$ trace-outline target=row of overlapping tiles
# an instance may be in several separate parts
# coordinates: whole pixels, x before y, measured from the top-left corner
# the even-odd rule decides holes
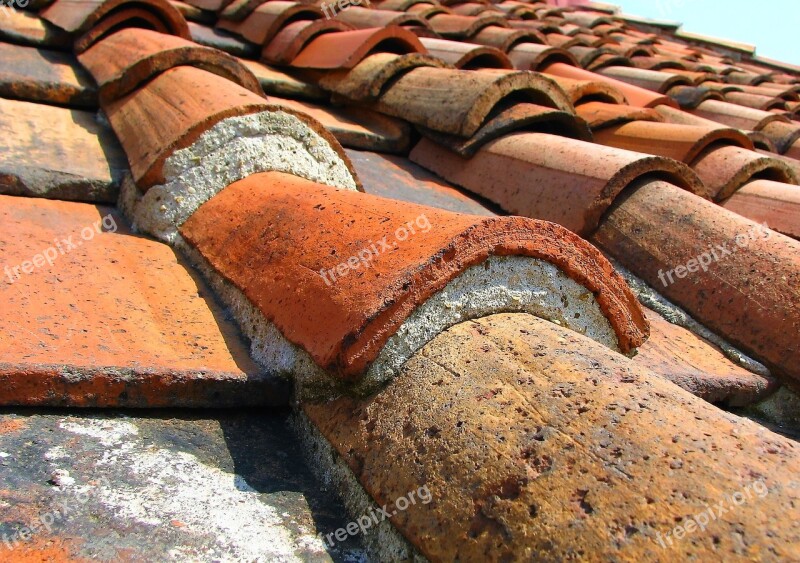
[[[669,96],[620,81],[631,68],[607,67],[598,74],[561,62],[543,61],[536,72],[495,69],[458,70],[429,55],[418,36],[401,26],[349,30],[320,17],[315,6],[269,2],[259,6],[235,4],[221,15],[234,14],[259,32],[258,37],[237,30],[249,40],[263,42],[268,59],[309,71],[318,86],[353,104],[414,124],[424,136],[409,157],[443,177],[495,202],[510,213],[553,221],[597,242],[651,284],[658,285],[658,271],[669,270],[748,230],[747,222],[704,201],[723,201],[754,178],[748,190],[768,190],[772,198],[794,193],[786,184],[797,182],[796,170],[786,161],[755,152],[750,129],[789,151],[800,128],[783,115],[706,98],[692,111],[682,111]],[[262,102],[255,79],[232,58],[158,32],[121,31],[86,49],[103,31],[103,4],[78,19],[69,0],[60,0],[44,11],[44,17],[81,36],[75,44],[81,61],[97,79],[104,108],[128,155],[133,175],[142,191],[164,180],[161,166],[178,144],[210,125],[209,116],[254,111]],[[796,353],[790,337],[798,318],[791,288],[796,287],[796,242],[783,237],[764,248],[751,247],[726,265],[728,276],[722,283],[713,272],[698,273],[712,291],[699,291],[694,282],[681,280],[664,288],[664,293],[712,328],[780,372],[790,374]],[[683,189],[671,200],[664,189],[656,190],[666,209],[641,210],[630,232],[596,232],[609,208],[624,189],[642,177],[660,177]],[[635,234],[658,218],[685,223],[694,220],[699,230],[655,261],[656,248]],[[197,117],[187,112],[173,122],[159,114],[159,127],[142,127],[143,120],[153,115],[151,98],[168,107],[180,104],[188,89],[200,92]],[[458,16],[452,28],[439,27],[438,33],[471,38],[480,28],[501,35],[518,31],[482,24],[498,15]],[[216,87],[208,69],[246,89],[236,98]],[[705,119],[707,107],[735,113],[729,128]],[[345,20],[348,25],[373,25],[366,8]],[[183,21],[173,8],[161,6],[169,15],[160,15],[161,21]],[[188,31],[178,22],[163,29],[184,36]],[[194,63],[205,71],[170,67]],[[501,166],[511,172],[501,177],[490,172]],[[767,264],[778,275],[764,275]],[[783,86],[787,95],[796,95],[791,86]],[[595,17],[592,25],[608,25]],[[473,22],[467,30],[463,17]]]
[[[586,338],[546,322],[512,316],[486,318],[441,334],[428,354],[414,356],[399,378],[371,397],[304,403],[301,407],[380,506],[425,483],[436,502],[413,505],[392,521],[410,543],[430,560],[496,560],[587,553],[629,557],[652,553],[656,532],[714,502],[719,490],[740,487],[742,473],[766,479],[770,502],[755,499],[714,523],[715,536],[686,544],[670,543],[663,548],[702,556],[742,554],[741,529],[754,533],[744,552],[768,549],[787,558],[799,541],[792,526],[794,445],[748,422],[736,421]],[[103,35],[121,23],[124,5],[112,5],[115,22],[98,17],[77,35],[91,38],[79,58],[98,83],[101,105],[126,152],[139,200],[153,199],[167,209],[179,198],[191,199],[211,175],[226,180],[172,224],[151,223],[153,233],[173,242],[176,233],[186,241],[184,248],[243,293],[251,304],[325,369],[351,381],[361,376],[399,324],[448,280],[491,255],[513,254],[539,258],[557,266],[596,298],[623,351],[641,344],[647,328],[644,317],[628,288],[598,251],[563,227],[533,219],[463,215],[357,193],[352,165],[336,140],[300,107],[328,120],[332,108],[263,97],[247,68],[260,68],[180,40],[148,20],[160,33],[129,29]],[[671,125],[667,116],[686,118],[665,96],[580,74],[566,62],[547,66],[547,73],[459,70],[426,56],[401,29],[330,32],[321,53],[328,66],[312,59],[307,78],[314,87],[387,118],[411,123],[423,137],[409,157],[515,213],[561,223],[599,245],[654,284],[660,267],[674,268],[715,244],[728,243],[754,224],[712,202],[728,184],[709,180],[699,160],[727,148],[752,153],[751,137],[735,129],[704,126],[701,131],[670,129],[678,139],[662,157],[630,152],[599,139],[603,127]],[[725,262],[724,278],[697,271],[698,287],[679,279],[667,293],[707,323],[765,361],[781,375],[794,376],[798,243],[774,232],[767,241],[757,240]],[[313,181],[284,163],[260,169],[250,153],[220,145],[224,162],[217,161],[208,132],[235,119],[266,115],[268,130],[249,124],[257,135],[285,138],[285,159],[304,160],[309,155],[330,170]],[[380,240],[424,215],[430,231],[375,259],[371,267],[328,287],[316,270],[335,270],[370,241]],[[763,533],[762,513],[772,517],[770,534]],[[662,101],[627,105],[639,95]],[[381,535],[384,550],[398,547]],[[791,181],[792,169],[776,166]]]

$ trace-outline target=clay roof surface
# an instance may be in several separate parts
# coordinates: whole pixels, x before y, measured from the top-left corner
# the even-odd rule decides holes
[[[262,561],[800,560],[800,500],[800,166],[800,68],[757,55],[757,47],[684,32],[677,23],[632,17],[610,4],[580,0],[351,0],[33,0],[0,9],[0,382],[0,561],[112,559]]]

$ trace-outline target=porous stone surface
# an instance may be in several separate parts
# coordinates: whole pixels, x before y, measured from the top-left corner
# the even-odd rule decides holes
[[[394,525],[424,556],[433,561],[561,561],[575,559],[673,561],[677,559],[742,561],[758,558],[777,561],[795,558],[800,549],[800,535],[793,523],[798,516],[800,453],[796,443],[752,422],[720,410],[585,337],[526,314],[501,314],[459,324],[440,334],[410,360],[399,375],[382,392],[365,399],[346,397],[301,405],[304,413],[328,440],[377,504],[388,505],[424,485],[431,492],[432,502],[411,504],[391,518]],[[321,455],[317,461],[326,468],[336,461]]]
[[[224,119],[207,130],[190,146],[174,152],[165,162],[163,170],[166,183],[151,187],[143,196],[133,191],[131,183],[125,184],[122,205],[137,228],[167,242],[174,241],[176,229],[186,221],[200,205],[230,184],[255,173],[274,170],[290,173],[319,183],[356,191],[356,182],[345,164],[327,142],[295,116],[279,111],[266,111]]]

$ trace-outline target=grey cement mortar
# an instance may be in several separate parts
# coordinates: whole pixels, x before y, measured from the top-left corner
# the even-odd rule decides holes
[[[162,171],[167,182],[152,187],[143,195],[139,194],[131,182],[123,182],[120,206],[137,228],[169,243],[173,242],[179,227],[205,202],[232,183],[259,172],[278,171],[287,173],[319,183],[356,191],[356,183],[346,165],[325,140],[295,116],[279,111],[266,111],[222,120],[206,131],[189,147],[176,151],[166,160]]]
[[[354,474],[331,444],[319,431],[304,413],[297,411],[291,421],[293,427],[298,434],[305,454],[316,477],[329,489],[333,489],[343,502],[355,521],[361,516],[377,512],[379,507],[363,488]],[[429,561],[392,525],[390,520],[383,520],[376,526],[367,530],[361,537],[368,551],[381,561],[423,563]]]
[[[632,273],[611,257],[606,255],[616,270],[621,274],[633,291],[637,298],[642,304],[655,311],[670,323],[685,328],[719,347],[727,358],[736,364],[756,374],[769,377],[771,372],[762,364],[744,353],[721,337],[711,331],[694,319],[688,313],[659,294],[644,281]]]

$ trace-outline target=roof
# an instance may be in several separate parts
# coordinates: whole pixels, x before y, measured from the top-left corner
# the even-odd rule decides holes
[[[678,24],[628,17],[612,4],[585,2],[388,0],[344,3],[236,0],[38,0],[0,15],[0,290],[5,305],[0,321],[0,460],[0,545],[15,560],[127,557],[135,549],[155,559],[490,560],[664,557],[797,558],[800,540],[792,524],[797,508],[797,385],[800,373],[800,73],[794,66],[758,57],[755,47],[684,33]],[[721,504],[731,512],[700,524],[707,508]],[[58,505],[84,493],[72,515]]]

